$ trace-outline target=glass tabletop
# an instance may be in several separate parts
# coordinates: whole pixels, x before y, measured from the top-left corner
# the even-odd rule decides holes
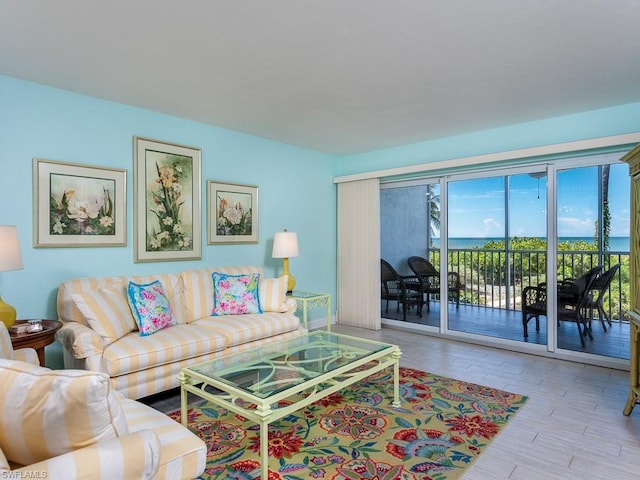
[[[301,299],[317,297],[322,296],[326,296],[327,294],[318,293],[302,291],[297,290],[293,290],[291,293],[287,293],[287,296],[293,297]]]
[[[352,364],[369,356],[395,347],[388,344],[322,331],[317,331],[298,337],[265,344],[250,351],[238,353],[192,366],[186,369],[210,379],[225,383],[257,397],[263,399],[338,369]]]

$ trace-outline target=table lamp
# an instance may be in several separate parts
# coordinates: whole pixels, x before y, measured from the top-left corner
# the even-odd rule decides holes
[[[0,226],[0,271],[6,271],[19,270],[23,268],[20,247],[18,239],[17,230],[17,226]],[[16,311],[14,307],[4,302],[0,296],[0,320],[9,328],[15,322],[16,316]]]
[[[274,240],[272,254],[272,258],[283,258],[283,275],[288,275],[288,286],[287,293],[291,293],[293,291],[295,284],[295,278],[289,271],[289,258],[298,256],[299,254],[297,235],[295,232],[288,232],[286,229],[282,232],[276,232],[274,236]]]

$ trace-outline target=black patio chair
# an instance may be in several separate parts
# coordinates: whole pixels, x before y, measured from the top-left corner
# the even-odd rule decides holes
[[[571,321],[576,323],[582,347],[585,348],[585,335],[593,340],[590,323],[589,310],[589,305],[593,298],[591,294],[592,286],[598,275],[602,270],[602,265],[593,268],[576,280],[566,279],[558,283],[557,306],[557,317],[559,321]],[[534,317],[536,321],[536,331],[540,330],[539,316],[547,316],[547,286],[545,282],[535,286],[527,286],[522,291],[521,300],[522,318],[524,338],[528,338],[528,322]]]
[[[416,306],[419,317],[422,317],[422,310],[424,299],[424,294],[420,280],[414,276],[404,276],[399,274],[390,263],[381,258],[381,299],[386,301],[386,305],[385,312],[388,313],[389,305],[389,301],[397,301],[397,312],[399,312],[400,305],[402,305],[403,311],[403,320],[406,321],[407,312],[409,308]]]
[[[430,294],[440,295],[440,274],[436,268],[425,258],[418,256],[411,256],[408,260],[408,266],[412,271],[421,281],[423,285],[423,291],[427,294],[426,302],[428,312],[430,309]],[[460,293],[462,289],[462,285],[459,280],[459,276],[457,272],[449,272],[447,276],[447,286],[449,299],[455,301],[457,310],[459,308],[460,298]]]
[[[589,314],[589,320],[593,320],[593,312],[595,309],[598,313],[598,317],[605,332],[607,331],[605,320],[611,327],[612,323],[611,320],[605,311],[603,303],[604,297],[608,294],[611,283],[620,268],[620,264],[616,264],[606,271],[596,277],[591,286],[591,297],[588,302]]]

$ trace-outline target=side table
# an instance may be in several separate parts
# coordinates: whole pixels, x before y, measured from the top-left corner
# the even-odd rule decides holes
[[[298,310],[301,310],[303,315],[303,324],[305,328],[308,328],[307,320],[308,316],[308,309],[311,308],[326,307],[326,330],[331,331],[331,315],[330,311],[331,307],[331,298],[329,294],[323,293],[317,293],[293,290],[295,291],[286,294],[288,297],[298,300]]]
[[[11,343],[14,349],[25,348],[31,348],[35,349],[39,359],[40,366],[45,366],[45,346],[49,345],[55,341],[55,334],[62,326],[62,322],[55,320],[40,320],[43,328],[40,332],[16,334],[10,332]],[[28,322],[28,320],[18,320],[14,323],[17,325]]]

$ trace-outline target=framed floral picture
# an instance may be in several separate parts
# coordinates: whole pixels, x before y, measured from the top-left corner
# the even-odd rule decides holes
[[[208,230],[207,238],[208,244],[253,243],[258,243],[258,186],[226,183],[208,180],[207,184]]]
[[[79,247],[126,246],[126,170],[33,158],[34,221],[33,238],[34,247]]]
[[[201,258],[202,239],[201,224],[201,153],[200,149],[138,137],[134,137],[134,262],[189,260],[197,260]]]

